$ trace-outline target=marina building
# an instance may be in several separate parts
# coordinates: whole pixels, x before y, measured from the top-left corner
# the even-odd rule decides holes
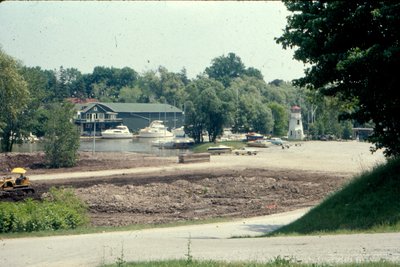
[[[75,123],[80,129],[81,135],[93,135],[93,131],[98,135],[104,130],[115,127],[122,124],[127,126],[131,132],[137,132],[141,129],[148,126],[153,120],[162,120],[166,126],[171,129],[183,126],[184,122],[184,115],[182,110],[178,108],[168,104],[142,103],[109,103],[95,102],[93,103],[80,103],[75,105],[76,110]]]

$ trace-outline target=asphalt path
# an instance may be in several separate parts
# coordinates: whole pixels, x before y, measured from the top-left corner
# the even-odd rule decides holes
[[[198,260],[250,261],[264,262],[273,260],[279,257],[303,262],[316,263],[357,262],[386,260],[400,263],[400,233],[386,234],[366,234],[323,236],[257,238],[254,237],[271,231],[302,216],[309,209],[303,209],[295,211],[272,215],[229,222],[143,230],[67,236],[59,236],[35,238],[1,239],[0,244],[0,266],[99,266],[105,263],[115,263],[119,257],[127,261],[144,261],[170,259],[187,259],[188,255]],[[244,236],[248,238],[231,238]]]

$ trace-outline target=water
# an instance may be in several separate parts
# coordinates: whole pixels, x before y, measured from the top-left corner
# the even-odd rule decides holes
[[[93,152],[93,148],[95,152],[133,152],[140,153],[151,154],[159,156],[176,156],[180,153],[189,151],[186,149],[165,149],[152,146],[151,142],[158,139],[148,138],[118,139],[96,139],[94,143],[92,138],[87,139],[81,139],[79,151],[86,151]],[[13,152],[32,152],[43,151],[43,144],[39,142],[34,143],[26,143],[19,145],[13,145]]]

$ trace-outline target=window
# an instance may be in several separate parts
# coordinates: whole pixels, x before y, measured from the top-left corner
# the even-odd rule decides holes
[[[297,120],[297,125],[300,125],[300,120]]]

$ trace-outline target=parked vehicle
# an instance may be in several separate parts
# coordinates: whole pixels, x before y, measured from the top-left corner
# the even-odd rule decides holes
[[[259,152],[256,150],[251,148],[243,147],[242,148],[236,149],[231,152],[235,154],[236,155],[255,155]]]
[[[272,144],[277,145],[282,145],[286,142],[284,141],[280,138],[274,137],[275,138],[271,138],[267,140],[270,141]]]

